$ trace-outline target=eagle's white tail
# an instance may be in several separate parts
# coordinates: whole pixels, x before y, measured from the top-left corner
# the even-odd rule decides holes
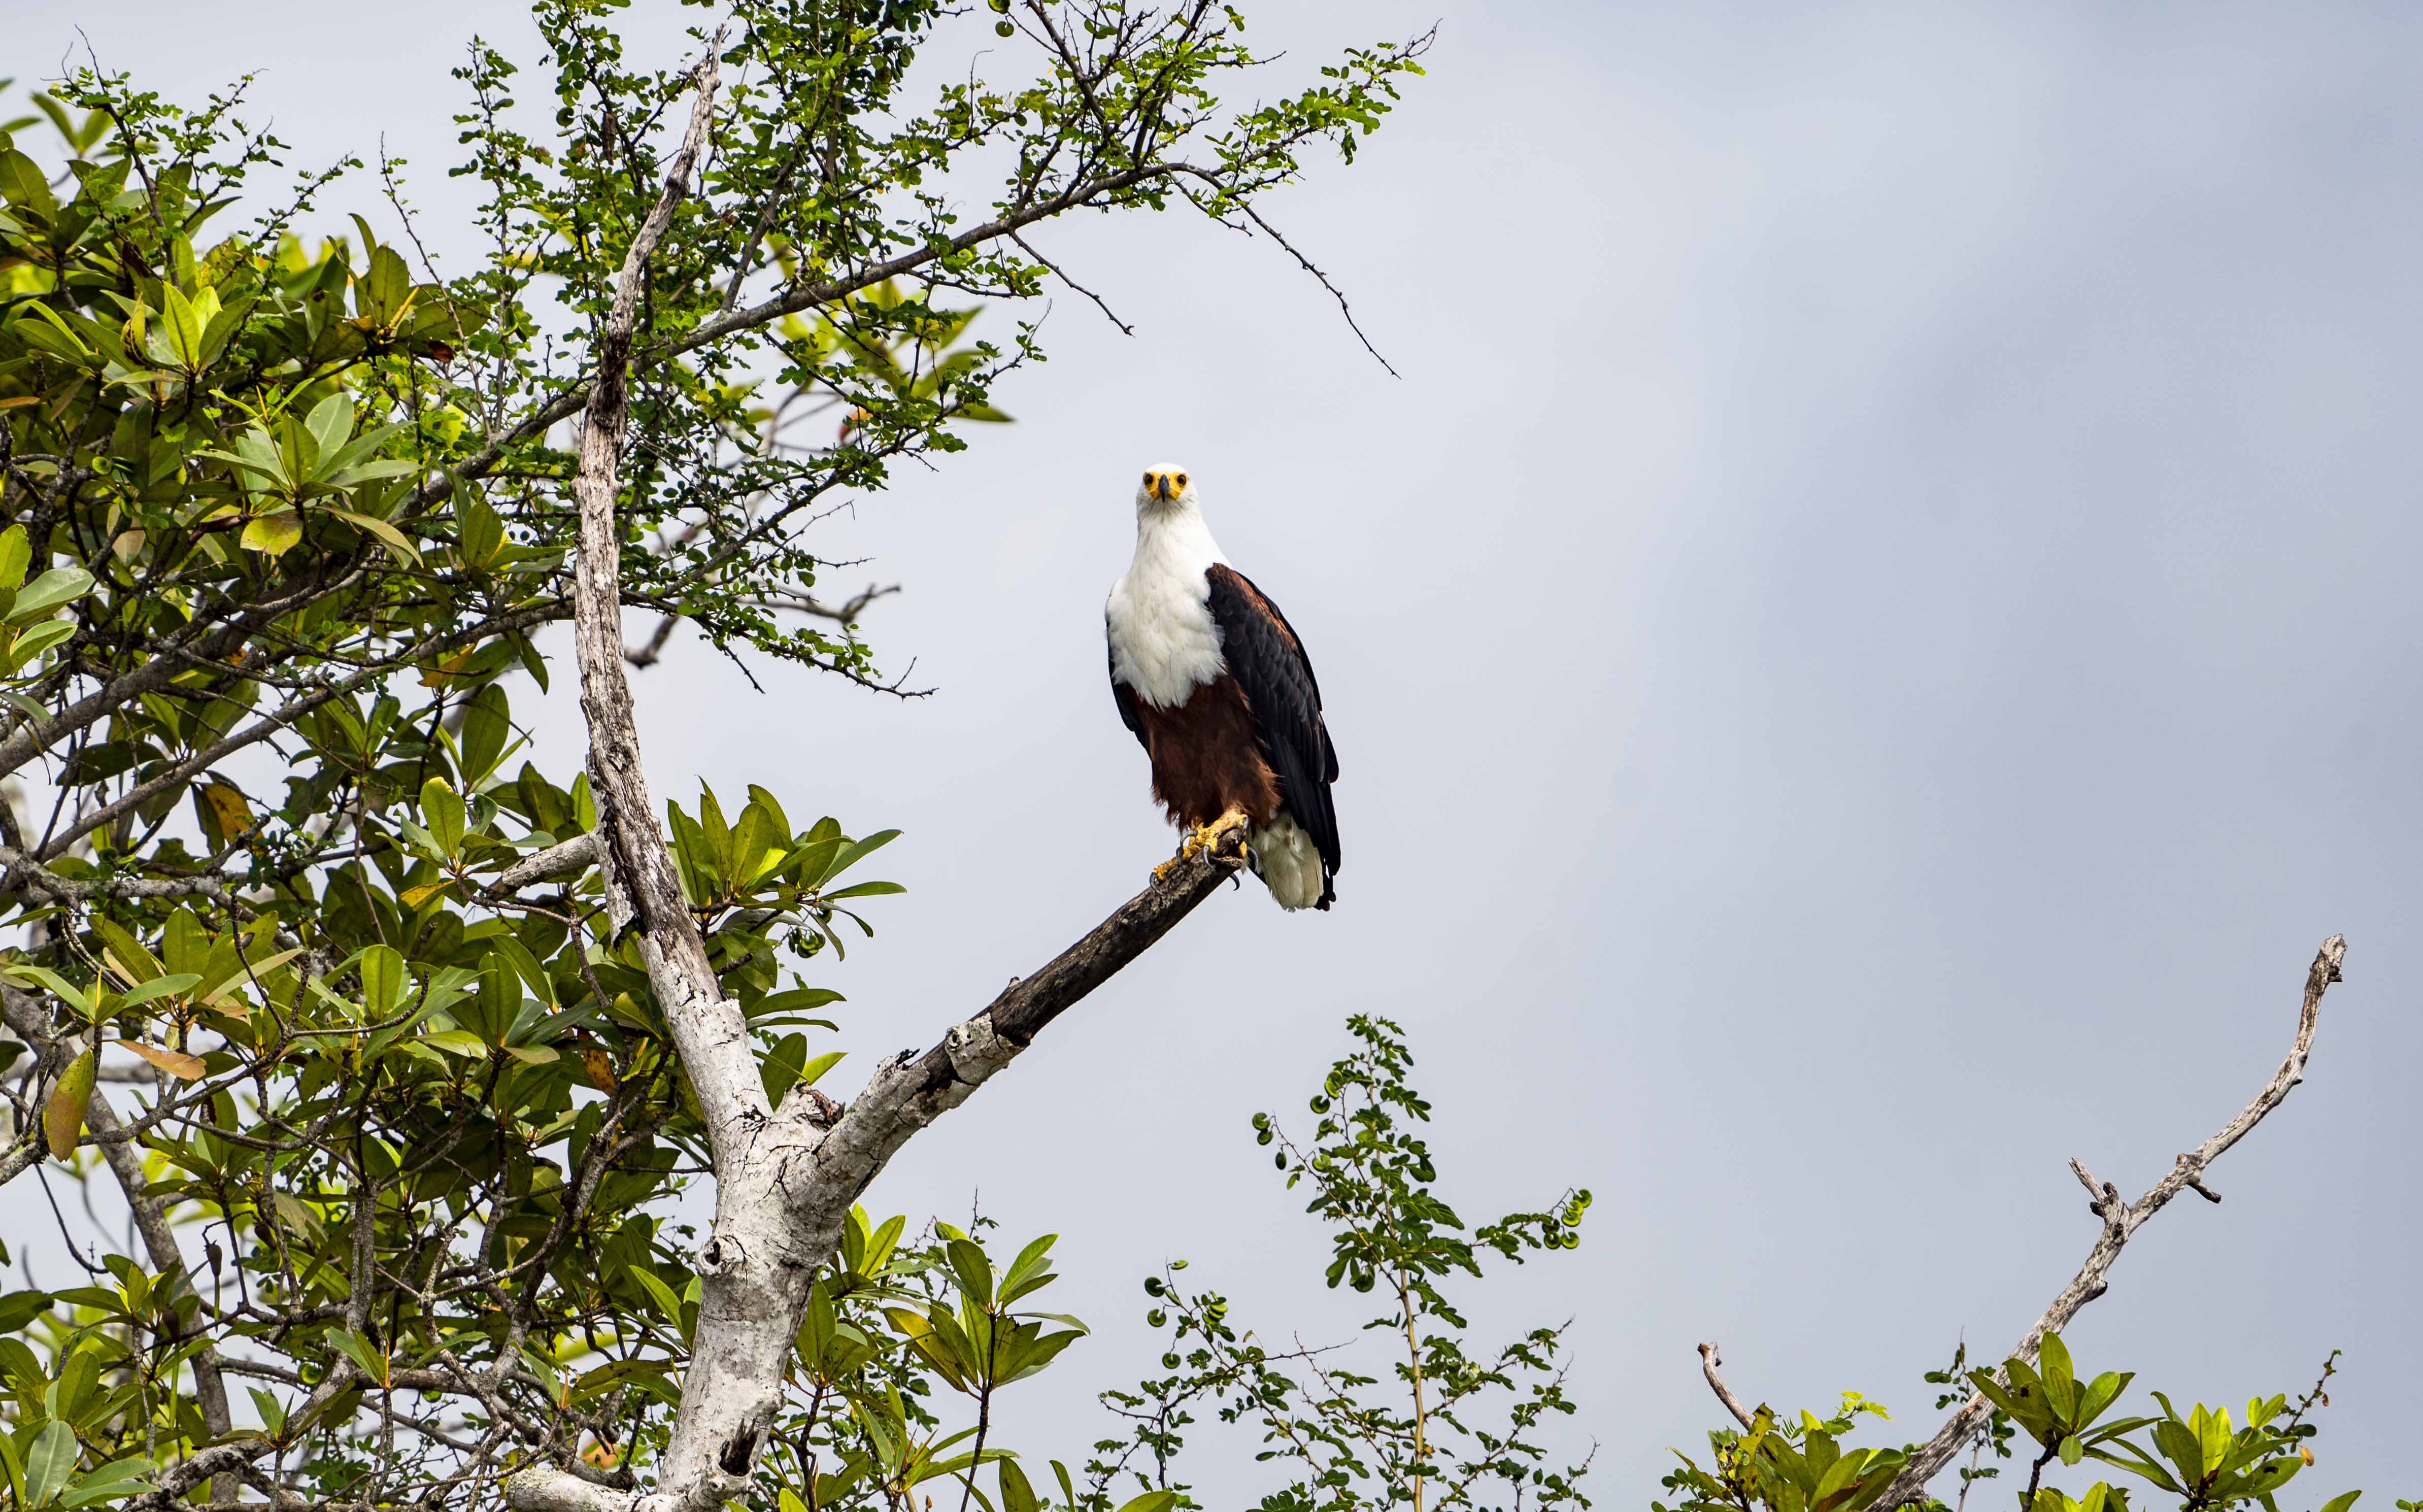
[[[1310,836],[1283,809],[1268,824],[1254,830],[1249,842],[1249,855],[1254,868],[1279,905],[1290,912],[1314,906],[1322,895],[1323,883],[1321,856]]]

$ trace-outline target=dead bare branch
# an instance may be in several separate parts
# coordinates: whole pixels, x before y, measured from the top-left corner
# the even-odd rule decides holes
[[[1717,1343],[1712,1341],[1698,1345],[1698,1351],[1702,1361],[1703,1375],[1711,1388],[1724,1407],[1746,1431],[1752,1426],[1752,1416],[1718,1373],[1721,1362]]]
[[[2084,1263],[2014,1348],[2011,1356],[2034,1363],[2044,1335],[2061,1330],[2084,1306],[2109,1290],[2108,1273],[2133,1233],[2184,1190],[2202,1190],[2201,1176],[2209,1164],[2252,1131],[2303,1080],[2323,995],[2330,985],[2340,980],[2346,943],[2343,935],[2335,935],[2324,941],[2309,969],[2296,1036],[2289,1052],[2269,1082],[2242,1110],[2195,1150],[2178,1155],[2174,1168],[2133,1203],[2124,1202],[2114,1185],[2098,1182],[2073,1158],[2071,1170],[2090,1193],[2090,1207],[2103,1225]],[[1982,1393],[1972,1393],[1898,1474],[1875,1505],[1886,1510],[1917,1501],[1929,1481],[1949,1463],[1974,1434],[1992,1409]]]

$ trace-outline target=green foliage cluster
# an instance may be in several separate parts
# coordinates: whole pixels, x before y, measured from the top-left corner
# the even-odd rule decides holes
[[[1172,1330],[1163,1376],[1104,1399],[1132,1424],[1129,1437],[1097,1444],[1096,1474],[1131,1475],[1141,1487],[1184,1490],[1168,1472],[1199,1409],[1259,1431],[1259,1458],[1282,1466],[1293,1478],[1259,1503],[1266,1512],[1353,1512],[1365,1508],[1588,1507],[1580,1488],[1589,1462],[1554,1466],[1541,1441],[1542,1426],[1576,1410],[1564,1389],[1561,1326],[1543,1327],[1478,1355],[1466,1347],[1469,1326],[1447,1293],[1452,1279],[1481,1280],[1484,1254],[1522,1263],[1526,1253],[1575,1249],[1590,1193],[1570,1190],[1546,1211],[1515,1213],[1471,1231],[1433,1187],[1439,1175],[1420,1132],[1432,1107],[1406,1080],[1413,1059],[1398,1026],[1363,1014],[1349,1021],[1359,1047],[1334,1066],[1309,1106],[1318,1119],[1310,1143],[1299,1146],[1270,1114],[1256,1114],[1252,1125],[1291,1188],[1309,1187],[1307,1209],[1333,1231],[1326,1284],[1386,1297],[1386,1309],[1364,1327],[1386,1346],[1387,1376],[1363,1374],[1338,1348],[1270,1348],[1231,1319],[1228,1300],[1215,1292],[1186,1293],[1176,1282],[1182,1263],[1146,1281],[1151,1327]]]
[[[2239,1427],[2227,1409],[2198,1405],[2183,1415],[2163,1392],[2151,1393],[2161,1415],[2113,1416],[2135,1373],[2105,1372],[2083,1379],[2061,1335],[2043,1337],[2035,1362],[2013,1356],[1998,1369],[1966,1369],[1964,1348],[1946,1370],[1927,1373],[1928,1383],[1952,1388],[1936,1400],[1941,1409],[1979,1393],[1993,1409],[1970,1442],[1970,1463],[1959,1471],[1961,1507],[1977,1483],[2000,1476],[1983,1457],[2012,1458],[2022,1437],[2037,1449],[2017,1499],[2020,1512],[2130,1512],[2130,1489],[2099,1480],[2076,1498],[2043,1482],[2051,1466],[2077,1467],[2090,1458],[2145,1481],[2151,1491],[2176,1498],[2180,1512],[2222,1512],[2252,1505],[2281,1512],[2280,1493],[2301,1471],[2316,1462],[2309,1443],[2320,1431],[2309,1415],[2321,1405],[2337,1356],[2325,1362],[2320,1380],[2292,1406],[2286,1393],[2248,1401]],[[1663,1480],[1674,1503],[1653,1503],[1653,1512],[1860,1512],[1876,1505],[1917,1446],[1852,1448],[1843,1445],[1861,1416],[1888,1417],[1882,1406],[1849,1392],[1835,1415],[1823,1420],[1805,1410],[1789,1421],[1762,1405],[1747,1428],[1711,1431],[1707,1467],[1677,1451],[1682,1465]],[[2349,1512],[2362,1493],[2352,1489],[2323,1503],[2321,1512]]]
[[[644,1477],[672,1409],[695,1291],[674,1201],[709,1165],[701,1122],[634,940],[613,936],[591,858],[529,870],[596,824],[586,776],[530,760],[530,711],[552,673],[545,630],[572,617],[571,419],[589,392],[592,340],[688,103],[686,67],[626,57],[616,0],[540,0],[534,65],[478,41],[457,75],[473,233],[427,249],[387,162],[385,205],[359,162],[288,179],[285,143],[247,124],[241,87],[190,109],[92,69],[46,85],[0,131],[0,980],[9,1037],[0,1182],[42,1170],[122,1188],[138,1231],[77,1283],[0,1298],[0,1456],[15,1507],[106,1502],[175,1460],[236,1448],[214,1494],[471,1505],[533,1457]],[[1012,16],[1011,84],[915,64],[953,25],[940,0],[735,0],[692,37],[720,50],[724,79],[700,181],[648,266],[634,358],[620,597],[758,666],[890,689],[852,618],[819,605],[812,523],[1000,421],[992,386],[1039,353],[1032,322],[974,341],[979,310],[1037,296],[1051,272],[1027,238],[1069,214],[1188,207],[1244,229],[1322,147],[1348,152],[1386,114],[1420,45],[1354,52],[1276,103],[1222,104],[1261,67],[1232,8],[1023,3]],[[826,1381],[848,1408],[800,1431],[809,1505],[883,1501],[991,1449],[933,1442],[928,1392],[987,1393],[1050,1361],[1075,1330],[1005,1311],[1050,1278],[1038,1249],[990,1274],[972,1234],[902,1250],[874,1231],[832,1275],[818,1326],[870,1351]],[[684,889],[777,1097],[830,1073],[844,934],[871,935],[863,863],[894,832],[792,820],[773,791],[753,787],[734,819],[710,790],[667,815]]]

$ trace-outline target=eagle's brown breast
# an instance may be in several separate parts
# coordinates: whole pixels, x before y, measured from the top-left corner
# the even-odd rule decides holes
[[[1271,822],[1282,802],[1279,779],[1259,750],[1252,710],[1237,678],[1225,671],[1211,682],[1197,686],[1184,704],[1164,709],[1141,699],[1131,700],[1150,765],[1154,794],[1176,822],[1193,827],[1209,824],[1232,808],[1242,810],[1256,827]]]

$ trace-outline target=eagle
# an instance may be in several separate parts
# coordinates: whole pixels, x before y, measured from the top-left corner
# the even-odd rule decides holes
[[[1302,642],[1275,603],[1227,562],[1203,519],[1195,485],[1185,468],[1170,465],[1147,470],[1135,499],[1137,533],[1133,562],[1110,593],[1105,611],[1110,680],[1121,719],[1148,754],[1154,797],[1188,834],[1178,854],[1184,859],[1243,825],[1248,862],[1282,909],[1330,908],[1341,852],[1331,789],[1339,767],[1323,718],[1320,689]]]

